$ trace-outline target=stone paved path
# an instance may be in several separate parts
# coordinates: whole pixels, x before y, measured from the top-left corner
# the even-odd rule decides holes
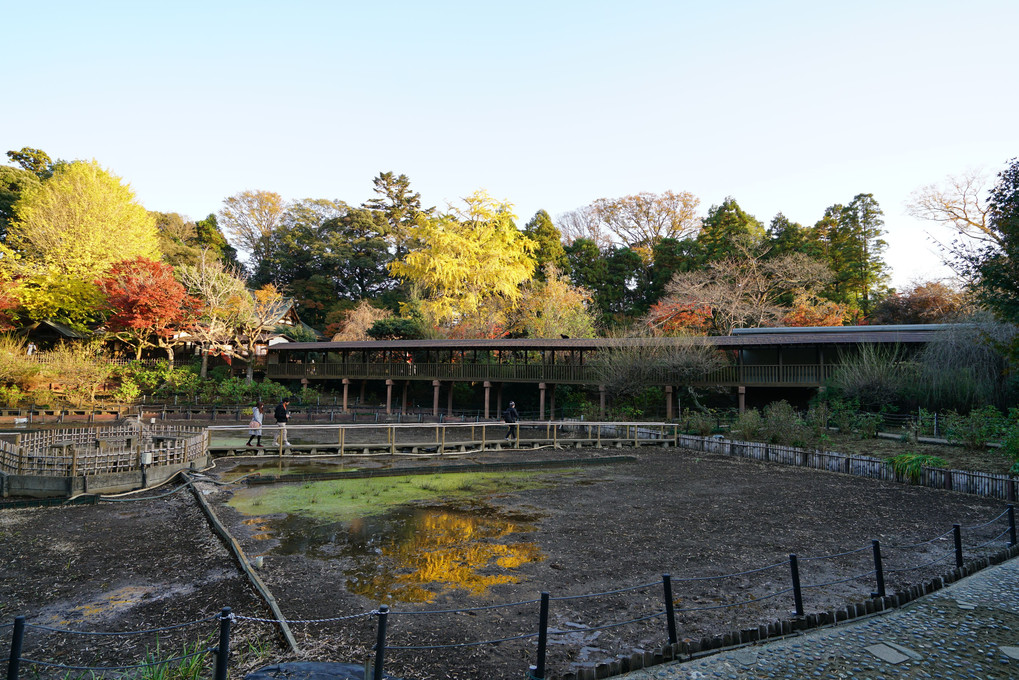
[[[998,680],[1019,679],[1019,557],[977,573],[889,613],[845,625],[808,632],[803,635],[722,652],[694,661],[661,665],[623,675],[626,680],[749,679],[851,678],[861,680],[929,678]]]

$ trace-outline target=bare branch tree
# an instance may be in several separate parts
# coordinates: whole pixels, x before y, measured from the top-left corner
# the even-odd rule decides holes
[[[907,213],[918,219],[940,223],[951,228],[963,236],[990,244],[1001,245],[999,237],[987,224],[988,208],[986,201],[983,197],[989,188],[987,175],[979,170],[970,170],[961,175],[948,177],[940,184],[930,184],[920,188],[912,193],[906,205]]]

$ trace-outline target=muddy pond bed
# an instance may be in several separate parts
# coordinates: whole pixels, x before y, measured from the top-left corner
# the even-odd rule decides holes
[[[370,612],[383,603],[391,606],[386,672],[405,678],[521,678],[536,655],[534,638],[476,646],[448,646],[524,635],[537,629],[539,592],[551,593],[550,628],[563,632],[550,638],[547,663],[553,676],[639,650],[658,649],[667,639],[662,618],[597,631],[590,629],[653,615],[663,610],[660,576],[671,573],[681,639],[694,639],[790,616],[792,595],[773,597],[733,608],[712,607],[762,598],[789,587],[788,554],[798,553],[805,585],[841,580],[872,570],[870,541],[880,539],[887,566],[905,568],[948,557],[925,569],[886,574],[889,591],[949,571],[952,535],[915,548],[891,548],[927,542],[957,524],[979,526],[1003,512],[1003,503],[972,496],[673,449],[642,449],[628,462],[549,469],[246,486],[241,478],[262,466],[272,475],[284,464],[293,475],[305,465],[266,459],[220,459],[209,475],[229,484],[201,483],[198,487],[251,558],[261,557],[260,574],[288,619],[330,619]],[[0,624],[18,613],[105,631],[194,620],[229,605],[235,612],[263,618],[267,613],[209,529],[187,491],[163,499],[120,505],[4,511],[0,518]],[[304,660],[363,662],[375,640],[375,618],[293,625]],[[867,598],[875,587],[871,576],[803,591],[807,612],[820,611]],[[241,620],[235,629],[260,652],[235,659],[237,669],[291,658],[266,624]],[[495,451],[458,460],[477,463],[599,456],[604,451]],[[101,594],[141,584],[149,595],[124,595],[126,603],[71,620],[71,611]],[[388,458],[343,460],[344,470],[430,465],[436,460]],[[64,660],[95,661],[96,648],[69,639],[58,648]],[[967,532],[967,546],[977,546],[1001,531],[997,525]],[[719,580],[686,581],[682,579],[745,572],[777,564],[783,566]],[[575,597],[644,585],[656,585],[595,597]],[[862,549],[834,560],[802,559]],[[340,469],[317,459],[308,470]],[[120,641],[117,655],[130,656],[129,643]],[[400,648],[443,645],[438,651]]]

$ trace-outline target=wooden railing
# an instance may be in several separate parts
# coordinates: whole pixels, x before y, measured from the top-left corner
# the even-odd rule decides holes
[[[588,365],[564,364],[411,363],[402,362],[382,363],[349,362],[345,363],[295,363],[267,364],[266,376],[275,380],[286,379],[335,380],[344,378],[353,379],[376,379],[517,382],[547,382],[555,384],[583,384],[596,385],[603,381],[599,367]],[[703,385],[737,386],[744,385],[777,386],[819,386],[830,376],[835,367],[830,365],[806,364],[764,365],[729,366],[710,372],[694,382]],[[658,370],[651,368],[648,372],[648,383],[658,385],[681,384],[687,381],[665,367]]]

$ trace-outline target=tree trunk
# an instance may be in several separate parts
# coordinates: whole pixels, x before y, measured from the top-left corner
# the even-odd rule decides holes
[[[169,368],[172,370],[173,369],[175,360],[174,349],[172,345],[166,345],[165,348],[169,364]]]
[[[201,358],[200,378],[207,378],[208,372],[208,350],[204,346],[201,350]]]
[[[249,384],[253,382],[253,376],[254,362],[253,358],[247,362],[246,371],[246,382]]]
[[[136,362],[141,360],[142,350],[142,345],[139,341],[139,343],[136,348],[136,354],[135,358]]]

